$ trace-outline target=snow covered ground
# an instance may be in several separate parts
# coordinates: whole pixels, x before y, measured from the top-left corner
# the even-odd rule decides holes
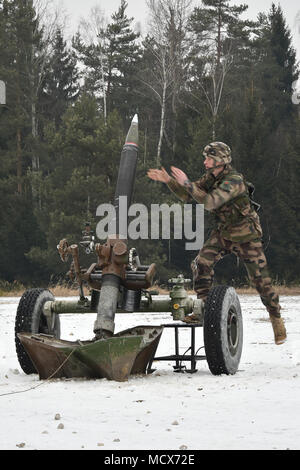
[[[0,449],[51,449],[146,450],[257,449],[300,449],[300,297],[282,297],[281,302],[289,339],[283,346],[276,346],[273,342],[273,333],[265,310],[258,296],[240,296],[244,321],[244,348],[239,370],[235,376],[212,376],[205,360],[197,363],[198,372],[194,375],[173,373],[173,363],[164,362],[154,363],[156,371],[153,375],[132,377],[125,383],[112,382],[105,380],[57,380],[49,382],[40,382],[37,375],[27,376],[22,372],[16,357],[14,342],[14,322],[19,298],[0,298]],[[62,338],[72,341],[91,338],[95,315],[61,316]],[[116,332],[138,325],[171,323],[172,318],[167,314],[117,315]],[[157,353],[161,355],[174,354],[173,330],[165,329]],[[182,353],[188,348],[189,330],[184,328],[180,335]],[[203,345],[202,328],[198,328],[198,347]],[[10,392],[22,392],[17,394],[2,396]]]

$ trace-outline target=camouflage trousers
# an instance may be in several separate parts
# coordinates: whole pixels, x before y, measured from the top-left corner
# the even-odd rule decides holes
[[[214,231],[206,242],[191,266],[193,271],[194,289],[198,297],[205,301],[213,282],[215,264],[227,254],[233,253],[243,261],[247,270],[248,276],[252,286],[256,288],[260,296],[262,301],[270,315],[280,317],[280,309],[279,298],[271,284],[271,280],[269,275],[266,258],[263,249],[261,240],[256,240],[243,243],[232,242],[221,237],[218,231]]]

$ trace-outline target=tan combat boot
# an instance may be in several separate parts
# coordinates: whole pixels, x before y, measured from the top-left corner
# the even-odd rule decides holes
[[[287,337],[287,335],[283,319],[281,318],[275,317],[274,315],[270,315],[270,318],[272,325],[274,333],[275,343],[278,345],[282,344],[286,341]]]

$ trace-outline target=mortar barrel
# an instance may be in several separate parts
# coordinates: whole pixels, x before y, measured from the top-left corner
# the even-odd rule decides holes
[[[132,201],[136,171],[138,154],[138,117],[136,114],[133,119],[122,150],[119,171],[114,200],[115,212],[116,219],[115,223],[116,228],[115,233],[108,234],[123,240],[127,240],[128,236],[128,209]],[[113,335],[115,326],[114,321],[117,308],[118,299],[121,282],[121,278],[117,275],[103,273],[101,281],[101,289],[99,302],[97,310],[97,318],[94,327],[94,331],[97,337],[108,337]],[[121,203],[121,198],[124,198],[125,208]]]
[[[114,203],[116,214],[116,234],[122,239],[127,239],[128,215],[128,210],[131,203],[133,194],[138,156],[138,143],[139,139],[138,130],[138,117],[136,114],[132,121],[121,155],[119,171],[115,194]],[[122,197],[126,197],[125,205],[121,204],[120,199]]]

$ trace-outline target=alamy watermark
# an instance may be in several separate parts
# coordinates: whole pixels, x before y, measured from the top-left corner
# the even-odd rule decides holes
[[[152,204],[150,210],[143,204],[134,204],[128,207],[126,196],[121,196],[118,201],[117,209],[111,204],[101,204],[97,209],[96,215],[101,218],[96,228],[97,237],[101,240],[105,240],[109,236],[117,233],[122,237],[132,240],[157,240],[161,239],[166,240],[171,240],[171,227],[173,218],[173,237],[176,241],[186,239],[185,250],[200,250],[204,242],[204,206],[199,204],[194,205],[190,204],[174,204],[170,206],[166,204]]]

